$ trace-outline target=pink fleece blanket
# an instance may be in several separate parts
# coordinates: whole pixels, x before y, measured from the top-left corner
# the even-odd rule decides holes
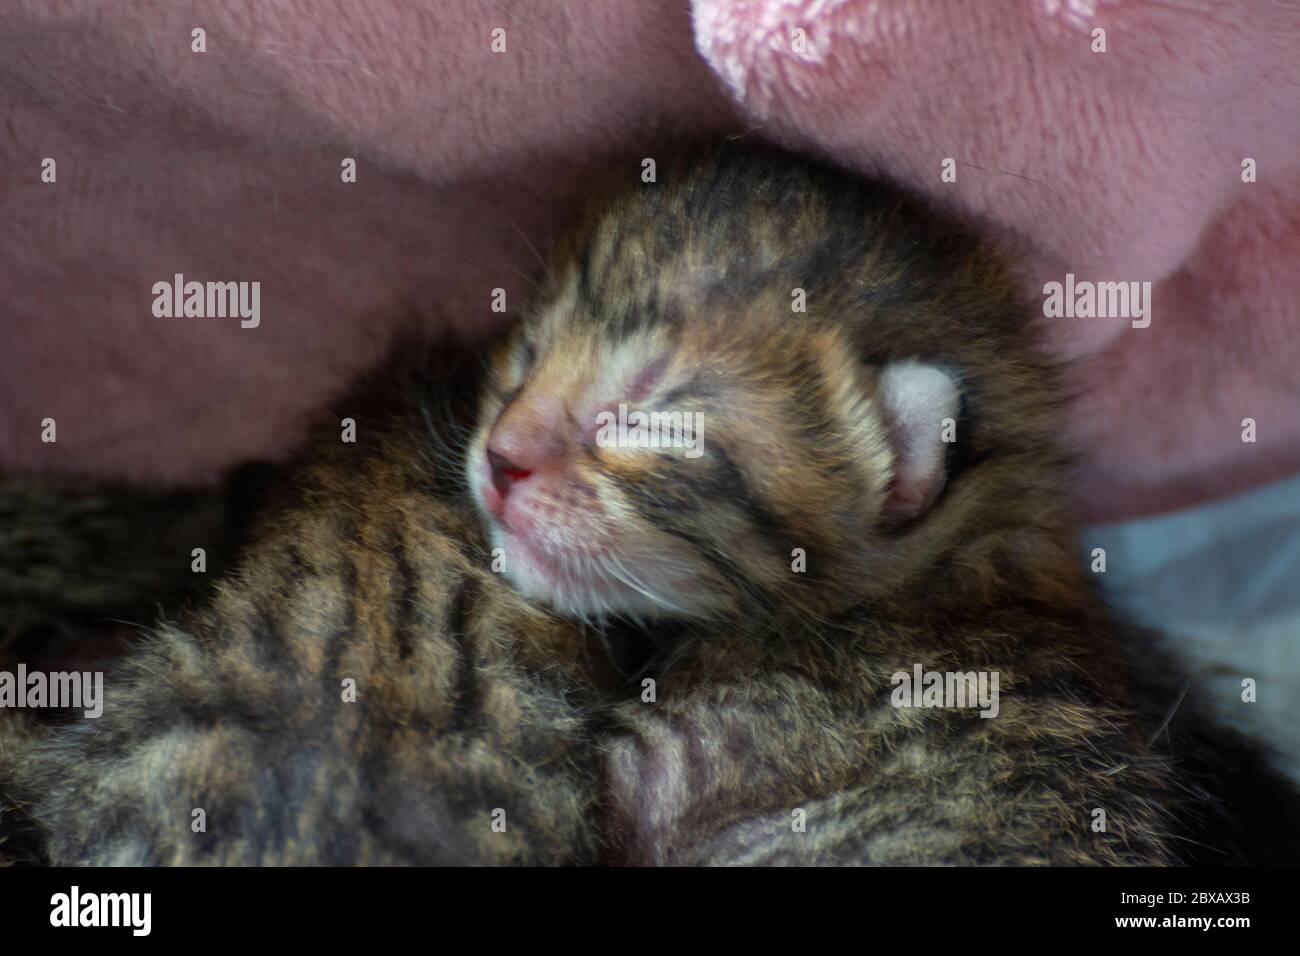
[[[1073,359],[1083,392],[1072,426],[1084,452],[1079,491],[1092,517],[1114,518],[1180,506],[1300,470],[1300,6],[1275,0],[1110,3],[1106,0],[897,0],[494,0],[246,0],[101,3],[97,0],[0,0],[0,466],[181,482],[206,481],[233,462],[285,452],[308,412],[384,351],[395,329],[414,313],[430,324],[474,331],[493,322],[492,289],[518,302],[536,265],[528,240],[540,245],[608,155],[653,155],[666,134],[709,136],[736,124],[895,178],[942,202],[978,215],[1029,250],[1027,286],[1039,300],[1048,281],[1151,282],[1149,327],[1121,318],[1043,318],[1055,345]],[[260,282],[258,327],[230,318],[158,317],[154,285],[185,280]],[[346,159],[356,160],[356,182],[343,182]],[[1245,418],[1253,419],[1256,441],[1242,441]]]

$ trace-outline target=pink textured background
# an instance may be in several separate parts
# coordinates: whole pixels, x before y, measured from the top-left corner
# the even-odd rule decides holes
[[[943,202],[977,214],[1030,249],[1029,286],[1064,277],[1155,282],[1153,325],[1132,330],[1126,320],[1052,320],[1048,331],[1085,386],[1072,427],[1085,453],[1079,491],[1093,517],[1114,518],[1181,506],[1300,470],[1300,6],[1268,0],[1209,0],[1179,4],[1074,0],[877,3],[866,0],[695,0],[547,0],[123,2],[0,0],[0,467],[109,475],[136,480],[205,481],[233,462],[286,451],[306,413],[384,351],[392,332],[413,313],[468,332],[491,323],[490,289],[503,285],[517,302],[537,264],[522,235],[540,245],[608,156],[653,155],[667,133],[707,136],[741,121],[771,137],[827,151],[859,169],[884,172]],[[150,287],[178,272],[197,280],[260,280],[262,326],[245,331],[235,319],[155,319]],[[58,444],[40,443],[40,419],[58,420]],[[1241,418],[1258,420],[1258,444],[1240,442]],[[358,183],[340,182],[340,160],[357,158]],[[1108,53],[1090,52],[1092,27],[1106,28]],[[190,30],[206,28],[208,53],[191,53]],[[40,182],[42,158],[57,159],[58,183]],[[939,181],[942,158],[958,160],[958,182]],[[507,53],[490,52],[492,28],[507,29]],[[1241,182],[1242,158],[1258,161],[1258,183]],[[792,29],[807,30],[808,52],[791,50]]]

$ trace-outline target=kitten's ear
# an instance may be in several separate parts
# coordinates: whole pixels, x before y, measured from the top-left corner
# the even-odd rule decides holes
[[[947,420],[955,424],[960,410],[961,396],[958,384],[949,373],[938,367],[915,361],[900,361],[884,366],[878,380],[878,395],[895,457],[893,482],[884,513],[887,519],[905,521],[922,514],[937,498],[946,480],[945,463],[947,444],[944,440]]]

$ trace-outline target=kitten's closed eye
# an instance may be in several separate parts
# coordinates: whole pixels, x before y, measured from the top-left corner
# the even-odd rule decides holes
[[[644,400],[662,380],[668,364],[668,359],[660,357],[645,364],[632,380],[627,389],[627,399],[634,401]]]
[[[525,338],[521,340],[518,350],[518,358],[517,363],[519,372],[524,375],[532,368],[535,363],[536,357],[536,348],[534,344]]]

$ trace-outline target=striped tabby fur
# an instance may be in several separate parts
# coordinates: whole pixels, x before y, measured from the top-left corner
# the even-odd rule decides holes
[[[45,835],[45,859],[57,864],[237,864],[554,863],[592,861],[601,844],[589,822],[597,808],[593,743],[577,704],[609,673],[577,629],[523,602],[487,567],[478,529],[456,497],[451,463],[430,454],[439,441],[426,427],[423,388],[413,383],[367,405],[381,415],[345,408],[359,422],[356,445],[322,436],[315,460],[295,472],[295,491],[257,533],[238,571],[221,582],[212,603],[175,624],[162,624],[106,683],[105,715],[9,740],[10,789],[18,806],[11,828],[34,821]],[[343,700],[347,679],[355,681],[356,702]],[[195,809],[206,813],[206,829],[195,833]]]
[[[969,230],[893,190],[774,150],[733,144],[702,159],[660,166],[661,181],[607,196],[558,253],[528,322],[494,352],[464,466],[470,499],[447,476],[463,465],[429,436],[421,390],[396,382],[379,415],[357,415],[361,445],[326,434],[297,473],[298,495],[265,523],[241,564],[205,609],[159,631],[110,684],[106,716],[53,730],[39,747],[9,746],[10,787],[60,863],[485,863],[1152,864],[1246,859],[1242,809],[1264,791],[1222,789],[1187,742],[1216,738],[1190,695],[1164,735],[1156,734],[1179,685],[1149,681],[1129,643],[1147,640],[1114,624],[1076,561],[1055,371],[1039,356],[1028,309],[999,256]],[[914,360],[948,370],[961,387],[961,410],[942,494],[909,521],[886,517],[906,458],[884,400],[885,369]],[[588,415],[631,397],[648,407],[703,410],[709,428],[702,457],[597,445]],[[546,431],[556,482],[531,484],[535,513],[526,533],[497,518],[485,450]],[[927,670],[1000,673],[1000,715],[893,707],[891,674]],[[642,662],[656,699],[611,674],[597,632],[631,623],[648,633],[680,628],[675,644]],[[1268,776],[1249,751],[1220,734],[1215,755]],[[487,569],[487,544],[503,548],[509,581],[529,602]],[[345,677],[357,679],[357,703],[339,699]],[[192,832],[191,811],[207,810],[207,833]],[[808,312],[791,311],[794,289],[806,291]],[[491,829],[496,808],[505,810],[506,832]],[[1286,793],[1270,809],[1295,809]]]

